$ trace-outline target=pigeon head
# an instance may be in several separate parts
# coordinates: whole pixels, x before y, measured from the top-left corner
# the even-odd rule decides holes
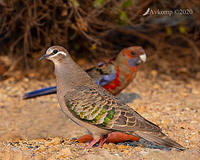
[[[46,52],[39,60],[48,59],[54,62],[54,63],[61,62],[64,58],[69,57],[70,57],[70,56],[67,50],[64,48],[60,46],[53,46],[49,48],[48,48]]]
[[[128,63],[130,67],[133,67],[138,65],[142,62],[145,62],[146,60],[146,54],[143,48],[139,46],[133,46],[135,47],[130,47],[122,50],[122,55],[126,57],[128,59]]]

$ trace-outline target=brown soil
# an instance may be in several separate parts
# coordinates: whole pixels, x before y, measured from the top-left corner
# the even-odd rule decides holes
[[[18,82],[13,78],[2,81],[0,87],[0,141],[0,160],[9,159],[81,159],[117,159],[133,159],[137,160],[146,159],[177,159],[184,160],[193,159],[191,160],[199,159],[200,155],[200,83],[189,79],[187,83],[179,80],[173,80],[168,76],[158,74],[154,69],[150,72],[139,72],[134,81],[122,94],[122,98],[127,97],[126,101],[129,101],[129,105],[146,118],[160,126],[167,135],[188,149],[182,152],[174,150],[170,151],[146,148],[139,145],[135,147],[122,145],[110,144],[104,144],[103,148],[99,148],[85,149],[86,144],[78,144],[71,139],[85,134],[85,130],[80,128],[67,119],[60,110],[57,102],[56,95],[51,95],[28,100],[22,100],[24,92],[55,84],[54,80],[49,80],[41,82],[37,80],[32,80],[24,78]],[[133,101],[133,97],[131,93],[136,93],[142,98],[138,98]]]

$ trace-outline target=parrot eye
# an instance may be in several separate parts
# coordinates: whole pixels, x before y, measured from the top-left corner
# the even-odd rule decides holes
[[[136,56],[137,54],[133,51],[131,51],[131,55]]]
[[[59,51],[55,49],[54,51],[53,49],[53,54],[55,54]]]

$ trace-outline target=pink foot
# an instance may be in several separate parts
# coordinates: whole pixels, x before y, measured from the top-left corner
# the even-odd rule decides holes
[[[98,141],[99,143],[100,138],[96,138],[98,139],[93,139],[88,145],[86,148],[92,148]]]
[[[99,143],[98,147],[102,147],[103,145],[107,140],[107,138],[101,138],[99,142]]]

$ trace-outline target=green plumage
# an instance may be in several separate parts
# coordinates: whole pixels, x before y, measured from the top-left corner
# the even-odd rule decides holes
[[[98,112],[100,108],[98,107],[90,114],[93,115],[97,113],[97,110]]]
[[[102,110],[100,112],[92,121],[94,123],[96,123],[102,116],[102,115],[106,113],[106,108],[108,107],[104,106]]]
[[[85,110],[89,109],[91,112],[92,109],[91,108],[95,108],[92,112],[91,113],[91,115],[94,115],[101,109],[101,110],[94,118],[90,120],[88,115],[86,115],[86,112],[82,111],[79,112],[77,111],[75,105],[74,107],[72,102],[71,105],[69,101],[66,101],[66,105],[72,112],[72,113],[80,119],[85,120],[91,123],[97,123],[100,125],[105,126],[107,126],[111,119],[112,120],[113,118],[115,113],[115,109],[113,108],[110,110],[107,109],[111,108],[107,105],[103,106],[102,110],[101,108],[100,107],[96,107],[92,104],[91,106],[93,107],[86,106],[88,107],[83,106],[82,109]],[[102,123],[99,123],[98,122],[102,117],[102,116],[106,117],[104,118]],[[105,115],[107,116],[104,116]]]
[[[107,115],[104,119],[104,122],[102,124],[103,126],[107,126],[111,119],[112,121],[113,118],[115,113],[115,109],[113,107],[112,110],[109,111]]]

